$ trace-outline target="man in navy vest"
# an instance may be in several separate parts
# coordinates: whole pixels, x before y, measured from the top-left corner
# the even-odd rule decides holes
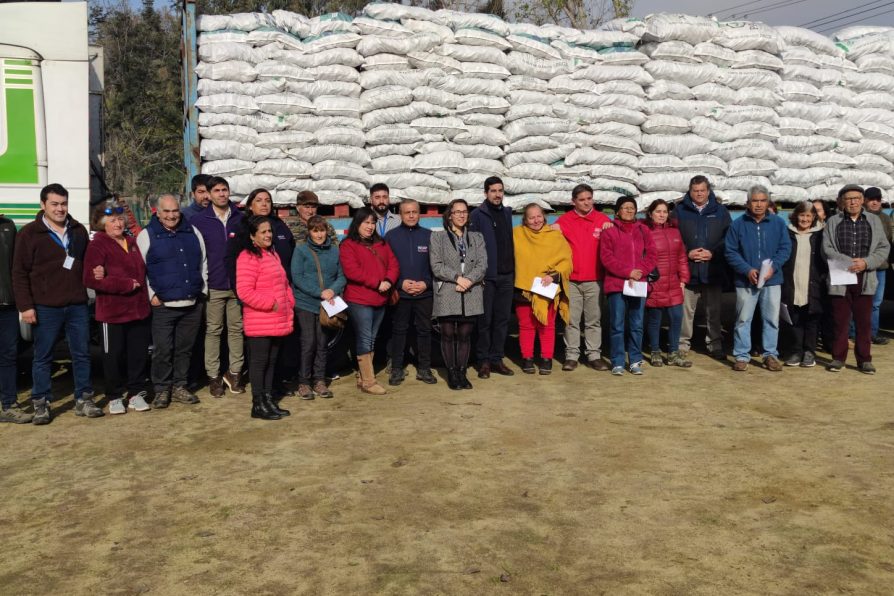
[[[137,244],[146,264],[146,282],[152,308],[152,334],[154,345],[151,374],[155,395],[152,405],[155,409],[167,407],[171,401],[189,404],[198,403],[198,398],[187,390],[187,379],[194,340],[201,324],[202,310],[199,300],[207,293],[207,263],[203,239],[182,216],[177,199],[169,194],[159,198],[156,213],[137,237]]]

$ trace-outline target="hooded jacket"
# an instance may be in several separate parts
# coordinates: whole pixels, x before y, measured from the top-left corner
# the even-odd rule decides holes
[[[718,202],[713,192],[709,193],[708,202],[700,212],[695,206],[688,192],[671,213],[671,218],[676,221],[682,239],[688,252],[698,248],[704,248],[712,252],[712,259],[707,262],[696,262],[689,259],[690,275],[689,285],[722,285],[726,282],[727,267],[724,255],[724,244],[726,233],[731,223],[731,218],[726,208]]]

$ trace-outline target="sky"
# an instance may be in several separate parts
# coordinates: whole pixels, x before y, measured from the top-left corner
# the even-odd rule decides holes
[[[671,12],[698,15],[708,15],[713,12],[720,20],[729,20],[732,14],[738,19],[760,21],[773,25],[785,25],[802,26],[812,21],[819,21],[810,28],[829,34],[849,24],[894,26],[894,0],[852,0],[846,3],[839,0],[677,0],[670,2],[659,0],[635,0],[632,16],[640,17],[656,12]]]

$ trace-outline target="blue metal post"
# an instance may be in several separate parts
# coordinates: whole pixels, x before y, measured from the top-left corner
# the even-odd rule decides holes
[[[198,131],[198,113],[195,105],[197,98],[197,78],[195,72],[197,61],[196,13],[194,0],[183,0],[181,8],[182,17],[181,56],[182,91],[183,101],[183,139],[184,165],[187,176],[184,187],[184,198],[189,196],[191,179],[200,172],[199,140]]]

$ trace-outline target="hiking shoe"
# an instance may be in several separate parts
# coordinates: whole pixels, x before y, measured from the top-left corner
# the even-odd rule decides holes
[[[129,396],[128,403],[128,408],[138,412],[147,411],[151,408],[146,401],[148,395],[146,391],[141,391],[133,395]]]
[[[116,399],[111,399],[109,402],[109,415],[115,415],[126,414],[127,410],[124,404],[123,399],[118,398]]]
[[[165,389],[160,391],[156,390],[155,397],[151,405],[152,409],[163,409],[168,407],[170,403],[171,399],[171,393],[170,389]]]
[[[816,364],[815,355],[810,352],[806,352],[804,355],[800,364],[801,367],[814,367]]]
[[[220,398],[224,396],[226,390],[221,376],[209,378],[209,392],[212,397],[216,398]]]
[[[664,365],[661,352],[659,351],[652,351],[650,358],[650,365],[653,367],[660,367]]]
[[[173,388],[171,395],[171,401],[172,401],[184,404],[195,404],[200,403],[199,397],[189,392],[185,386],[178,386]]]
[[[478,368],[478,378],[483,379],[489,379],[491,372],[491,367],[489,362],[485,362],[480,364]]]
[[[840,372],[845,364],[841,361],[837,360],[832,360],[827,366],[827,370],[831,372]]]
[[[734,371],[741,372],[747,370],[748,365],[748,361],[742,360],[736,360],[732,368]]]
[[[601,358],[596,358],[588,361],[585,365],[595,371],[608,371],[610,368],[608,364]]]
[[[229,389],[232,394],[245,394],[245,386],[241,379],[241,373],[239,372],[233,373],[228,371],[222,377],[223,381]]]
[[[6,422],[7,423],[23,424],[32,422],[34,415],[26,412],[20,407],[18,403],[14,403],[8,408],[0,410],[0,423]]]
[[[576,369],[579,364],[578,360],[571,359],[567,359],[563,364],[562,371],[568,372]]]
[[[514,372],[501,360],[495,363],[491,363],[491,371],[504,376],[514,376]]]
[[[553,365],[552,359],[543,359],[539,367],[539,375],[547,375],[551,374],[552,370],[552,363]]]
[[[802,355],[798,354],[793,354],[785,360],[784,365],[793,367],[796,366],[800,366],[803,359]]]
[[[870,375],[874,375],[876,373],[876,369],[871,362],[863,362],[858,366],[858,370],[862,373]]]
[[[321,398],[332,398],[333,394],[324,381],[319,380],[314,383],[313,388],[313,393],[317,396]]]
[[[763,363],[764,367],[769,371],[776,372],[782,371],[782,365],[776,357],[770,356],[764,358]]]
[[[622,366],[616,366],[611,368],[611,374],[617,376],[623,376],[624,372],[624,367]]]
[[[877,345],[886,345],[890,342],[889,338],[882,336],[871,337],[871,343]]]
[[[313,391],[309,385],[303,383],[299,384],[297,393],[299,397],[303,400],[314,400],[314,395]]]
[[[42,425],[49,424],[51,420],[51,413],[49,403],[45,397],[41,399],[34,399],[32,400],[34,411],[32,422],[35,425]]]
[[[405,370],[401,367],[392,367],[389,377],[388,384],[392,386],[398,386],[405,380],[406,376]]]
[[[92,418],[96,418],[104,416],[104,412],[98,407],[97,407],[93,401],[92,394],[87,394],[81,399],[76,401],[75,409],[74,409],[76,417],[77,416]]]
[[[677,351],[671,353],[668,358],[668,365],[680,367],[685,368],[692,368],[692,362],[684,357],[682,352]]]
[[[711,358],[712,358],[721,362],[726,361],[726,355],[724,351],[722,350],[716,350],[711,352]]]
[[[636,375],[642,375],[643,373],[642,367],[644,362],[640,361],[630,365],[630,369],[631,374]]]
[[[416,380],[422,381],[423,383],[430,384],[436,384],[437,380],[430,369],[422,369],[417,371],[416,376]]]
[[[521,369],[526,374],[535,374],[536,370],[535,364],[533,358],[527,358],[522,360]]]

